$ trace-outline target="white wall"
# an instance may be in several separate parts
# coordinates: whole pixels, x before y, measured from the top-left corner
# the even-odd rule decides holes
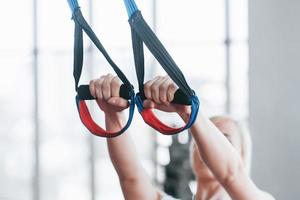
[[[290,200],[299,199],[300,191],[300,133],[299,129],[300,121],[300,0],[249,0],[250,36],[250,127],[253,135],[254,147],[253,167],[252,174],[256,183],[262,188],[270,192],[278,199]]]

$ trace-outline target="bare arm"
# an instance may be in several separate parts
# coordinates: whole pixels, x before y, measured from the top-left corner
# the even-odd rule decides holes
[[[261,193],[252,181],[244,169],[243,163],[239,155],[226,138],[207,117],[199,113],[198,119],[192,127],[191,131],[198,148],[200,151],[204,161],[220,183],[234,200],[249,200],[268,199],[264,197],[261,197]],[[145,84],[145,94],[148,100],[143,105],[150,108],[154,108],[168,112],[176,112],[186,121],[188,120],[190,112],[189,107],[178,105],[174,105],[170,103],[173,100],[176,89],[173,82],[171,81],[169,77],[158,77]]]
[[[214,125],[209,119],[205,117],[200,113],[196,122],[191,129],[192,134],[195,141],[203,159],[206,164],[214,174],[216,178],[225,189],[231,197],[232,199],[237,200],[241,199],[246,200],[255,200],[260,199],[260,192],[250,178],[244,168],[243,163],[239,155],[226,138]]]
[[[117,138],[107,139],[107,142],[110,158],[118,175],[123,193],[125,199],[134,200],[154,200],[158,198],[158,193],[155,187],[152,185],[151,180],[142,166],[135,150],[134,145],[128,133],[125,133]],[[91,82],[90,85],[90,90],[93,96],[97,98],[97,102],[99,106],[105,113],[105,119],[106,129],[109,131],[118,131],[123,127],[122,110],[128,106],[128,102],[119,97],[119,89],[120,85],[118,79],[109,75],[107,75]]]

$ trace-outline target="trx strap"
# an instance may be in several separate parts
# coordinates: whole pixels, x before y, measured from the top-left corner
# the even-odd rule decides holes
[[[115,137],[120,135],[127,130],[131,123],[133,118],[135,103],[135,96],[134,92],[133,87],[126,77],[116,64],[113,61],[91,28],[82,15],[80,8],[78,4],[77,0],[68,0],[69,5],[72,11],[72,18],[75,24],[74,54],[74,59],[73,63],[74,67],[73,75],[75,80],[75,89],[77,93],[76,98],[76,103],[80,118],[82,122],[91,133],[97,136],[110,138],[111,137]],[[123,83],[120,88],[120,97],[130,101],[129,112],[129,118],[125,126],[120,131],[116,132],[109,132],[105,130],[96,124],[92,118],[87,106],[85,100],[93,100],[94,98],[90,93],[88,85],[79,85],[79,81],[81,76],[83,64],[83,56],[84,52],[83,45],[83,30],[97,48],[103,55],[107,61],[115,71],[117,75]]]
[[[146,123],[155,129],[163,134],[170,135],[178,133],[182,131],[191,127],[196,120],[199,109],[199,100],[192,89],[188,85],[183,74],[170,55],[155,34],[151,29],[144,19],[136,4],[134,0],[124,0],[127,11],[129,18],[129,22],[131,29],[133,50],[136,70],[138,80],[139,88],[139,92],[136,96],[136,103],[139,111],[143,118]],[[146,98],[144,94],[144,55],[143,44],[145,44],[150,51],[160,64],[170,77],[177,85],[179,88],[176,92],[172,103],[180,104],[185,105],[191,105],[191,110],[192,110],[190,118],[187,124],[180,128],[173,128],[168,126],[163,123],[156,117],[151,109],[147,109],[143,107],[143,102]]]

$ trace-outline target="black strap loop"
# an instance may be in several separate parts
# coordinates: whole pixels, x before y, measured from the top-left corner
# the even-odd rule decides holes
[[[95,34],[82,15],[79,6],[73,9],[74,3],[73,1],[70,2],[72,10],[74,10],[72,19],[74,20],[75,26],[74,56],[74,69],[73,74],[75,81],[75,90],[77,91],[76,102],[80,118],[89,131],[95,135],[109,138],[118,136],[128,129],[132,121],[134,112],[135,104],[135,96],[134,92],[133,87],[123,73],[119,68],[113,61]],[[83,65],[83,56],[84,52],[83,37],[83,30],[91,40],[102,54],[114,70],[118,76],[124,84],[120,87],[120,96],[125,99],[129,100],[129,116],[128,120],[126,124],[120,131],[116,132],[110,132],[103,129],[95,123],[92,117],[86,104],[85,100],[90,100],[94,99],[90,93],[89,85],[83,85],[79,86],[79,83],[82,71]]]
[[[144,53],[143,42],[136,32],[132,27],[131,29],[132,39],[132,43],[134,56],[135,66],[138,82],[139,87],[139,91],[142,93],[144,93],[144,78],[145,74],[144,70],[145,66],[144,61]]]
[[[188,85],[183,74],[175,62],[155,34],[148,25],[143,18],[140,11],[138,11],[133,14],[129,20],[130,26],[131,24],[132,36],[134,53],[136,68],[137,75],[139,82],[139,87],[140,91],[143,91],[142,84],[144,80],[144,67],[143,46],[143,41],[153,55],[161,65],[170,77],[179,87],[186,96],[190,98],[194,95],[194,91]]]
[[[82,29],[76,21],[73,22],[75,22],[75,26],[74,43],[74,57],[73,66],[74,64],[73,70],[73,74],[75,81],[75,90],[77,91],[80,78],[82,72],[83,60],[83,33]]]
[[[103,55],[107,61],[111,66],[113,68],[117,75],[120,79],[127,87],[132,89],[133,91],[133,87],[129,81],[124,74],[114,62],[109,55],[105,49],[102,44],[93,31],[82,15],[80,8],[76,8],[73,14],[73,19],[75,23],[75,27],[74,56],[74,74],[76,91],[77,91],[80,78],[82,70],[83,62],[83,33],[81,32],[85,31],[85,32],[98,49]]]

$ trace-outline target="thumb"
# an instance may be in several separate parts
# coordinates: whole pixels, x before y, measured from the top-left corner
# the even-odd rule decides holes
[[[126,100],[122,98],[118,97],[112,97],[106,102],[109,104],[113,106],[119,107],[122,108],[127,108],[129,106],[129,102]]]
[[[156,107],[155,101],[154,103],[152,100],[147,99],[143,102],[143,106],[146,108],[151,109]]]

